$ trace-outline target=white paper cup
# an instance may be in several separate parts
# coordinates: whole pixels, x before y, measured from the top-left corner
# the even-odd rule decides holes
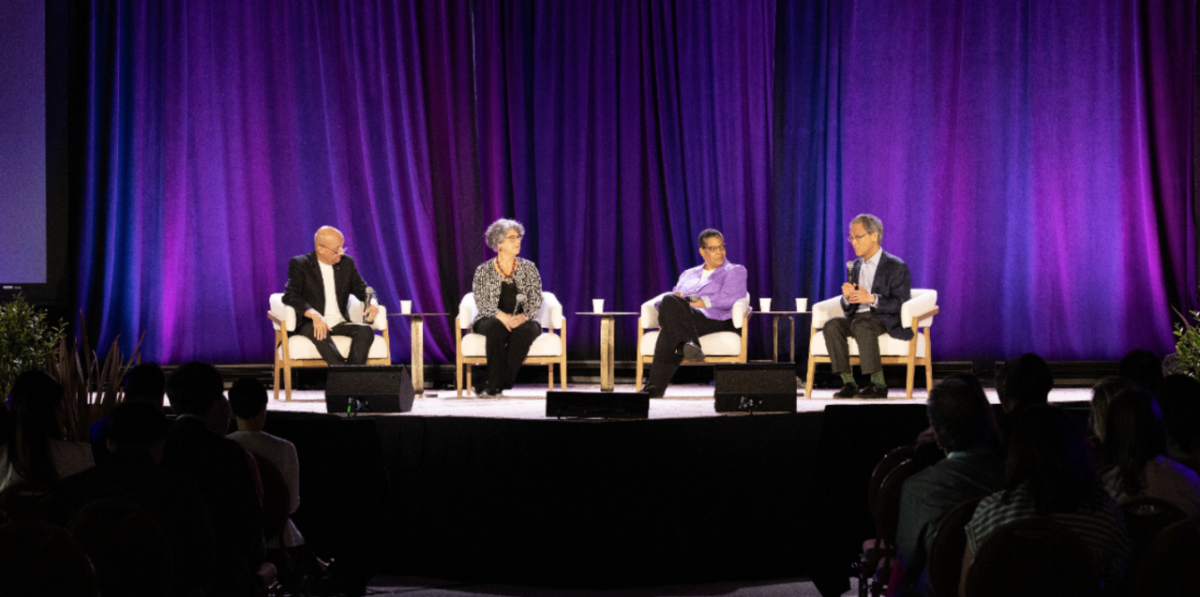
[[[400,303],[401,314],[411,314],[412,310],[412,300],[401,300]]]
[[[760,307],[763,312],[767,312],[771,311],[771,303],[772,299],[768,298],[760,298]]]
[[[593,311],[596,313],[604,313],[604,299],[593,299]]]
[[[805,312],[807,309],[807,298],[796,298],[796,310],[799,312]]]

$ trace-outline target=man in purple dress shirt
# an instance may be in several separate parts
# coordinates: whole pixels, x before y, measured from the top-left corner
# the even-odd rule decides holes
[[[699,345],[699,337],[706,334],[724,331],[736,331],[732,318],[732,309],[735,302],[747,295],[747,272],[744,267],[727,261],[723,235],[715,229],[705,229],[699,236],[699,252],[705,264],[685,270],[671,293],[663,296],[659,304],[660,333],[657,339],[648,389],[651,399],[663,396],[672,376],[684,358],[693,361],[702,361],[705,356]]]

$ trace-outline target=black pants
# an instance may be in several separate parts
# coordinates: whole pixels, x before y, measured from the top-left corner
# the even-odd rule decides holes
[[[849,317],[832,319],[827,322],[823,331],[834,374],[850,373],[848,338],[853,337],[857,342],[862,373],[868,375],[882,370],[879,343],[879,336],[887,332],[885,325],[870,312],[856,313]]]
[[[732,320],[715,320],[707,318],[700,310],[691,307],[686,299],[673,295],[667,295],[659,306],[660,332],[656,342],[654,357],[650,374],[650,385],[657,390],[664,390],[682,361],[682,356],[677,352],[682,345],[689,342],[699,345],[699,337],[706,334],[724,331],[737,331]]]
[[[506,390],[512,388],[521,365],[528,353],[532,344],[542,333],[541,326],[537,321],[530,320],[509,331],[501,321],[493,316],[477,320],[473,326],[473,331],[486,337],[487,378],[485,384],[476,383],[476,391],[482,387],[490,391]]]
[[[321,356],[330,365],[359,364],[365,364],[375,337],[372,327],[368,324],[363,324],[344,322],[332,327],[327,334],[324,340],[318,340],[314,337],[312,320],[306,317],[298,323],[294,333],[308,338],[313,342]],[[334,335],[347,336],[351,338],[351,345],[348,357],[342,358],[333,340]]]

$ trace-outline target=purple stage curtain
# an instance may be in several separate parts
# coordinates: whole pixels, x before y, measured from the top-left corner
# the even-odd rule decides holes
[[[287,258],[312,250],[312,233],[323,223],[341,228],[364,276],[393,311],[408,297],[419,311],[454,313],[478,263],[489,257],[482,231],[497,217],[515,217],[528,229],[522,254],[539,264],[546,290],[557,294],[567,313],[571,358],[597,358],[598,323],[572,314],[605,297],[610,309],[636,311],[641,302],[670,287],[681,270],[700,263],[695,236],[709,226],[724,231],[731,260],[749,267],[751,293],[781,302],[834,295],[844,274],[846,224],[857,212],[875,212],[885,223],[884,247],[910,262],[914,286],[939,289],[942,311],[934,331],[937,360],[1009,356],[1032,349],[1051,359],[1108,359],[1140,346],[1165,354],[1171,347],[1169,304],[1190,306],[1196,285],[1190,173],[1196,2],[1136,3],[1117,1],[866,3],[744,1],[449,2],[276,0],[163,2],[126,0],[77,5],[78,139],[74,147],[75,207],[81,221],[77,300],[103,345],[119,333],[128,347],[145,332],[144,358],[157,361],[263,362],[271,359],[267,297],[284,289]],[[434,361],[453,361],[453,334],[447,320],[427,325],[427,355]],[[636,324],[631,317],[618,324],[618,359],[633,358]],[[407,361],[409,340],[404,319],[392,319],[394,360]],[[766,356],[768,327],[752,327],[755,358]]]
[[[1193,305],[1196,291],[1194,197],[1190,189],[1197,15],[1195,2],[948,0],[921,2],[833,2],[781,3],[777,27],[775,213],[779,228],[774,292],[777,296],[792,288],[814,288],[820,296],[832,296],[845,277],[844,260],[853,257],[846,239],[848,221],[860,212],[875,213],[884,223],[883,247],[909,263],[914,287],[938,289],[941,312],[933,329],[935,360],[1010,357],[1032,350],[1051,360],[1114,359],[1139,346],[1163,354],[1173,351],[1170,305]]]

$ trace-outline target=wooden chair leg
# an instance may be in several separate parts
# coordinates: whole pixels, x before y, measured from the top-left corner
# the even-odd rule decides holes
[[[639,353],[636,357],[636,373],[635,392],[642,392],[644,364],[639,349]]]
[[[930,332],[928,326],[925,329],[925,340],[926,344],[925,359],[924,358],[926,378],[927,391],[932,389],[933,385],[932,360],[930,338],[929,336]]]
[[[289,402],[292,400],[292,373],[290,364],[286,361],[284,363],[284,373],[285,391],[286,401]]]
[[[278,358],[276,358],[273,369],[274,379],[273,390],[274,388],[274,400],[278,401],[279,399],[280,369],[281,365],[278,360]]]
[[[548,391],[553,391],[554,383],[554,367],[552,363],[548,365]]]
[[[806,399],[812,399],[813,397],[812,393],[815,373],[815,359],[810,351],[807,368],[805,384],[805,395]]]
[[[560,363],[560,380],[561,390],[565,392],[567,389],[567,363],[565,357]]]
[[[915,371],[915,364],[913,355],[910,354],[907,365],[906,388],[906,398],[910,400],[912,399]]]
[[[472,372],[472,365],[464,363],[465,380],[465,390],[468,396],[474,395],[473,387]]]

